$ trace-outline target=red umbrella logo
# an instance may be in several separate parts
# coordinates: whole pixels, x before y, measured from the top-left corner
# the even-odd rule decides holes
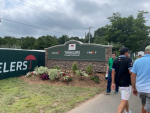
[[[31,69],[31,62],[32,60],[36,60],[35,56],[31,55],[29,55],[24,59],[26,60],[30,60],[30,65],[29,69]]]
[[[73,50],[74,45],[71,45],[71,46]]]

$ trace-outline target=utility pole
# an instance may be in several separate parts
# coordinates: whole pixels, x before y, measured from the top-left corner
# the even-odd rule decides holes
[[[90,29],[94,27],[90,27],[85,29],[89,29],[89,44],[90,42]]]

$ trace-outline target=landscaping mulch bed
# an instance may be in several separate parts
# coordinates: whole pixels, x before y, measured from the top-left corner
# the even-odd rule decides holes
[[[58,80],[53,81],[49,80],[42,80],[40,77],[40,75],[36,75],[35,77],[29,77],[21,76],[20,79],[24,80],[24,81],[29,83],[30,84],[41,84],[48,85],[63,86],[68,86],[83,87],[99,87],[103,89],[106,89],[107,80],[106,82],[105,78],[105,74],[101,73],[92,74],[92,75],[96,75],[99,76],[100,82],[99,84],[94,82],[93,80],[90,80],[90,77],[91,75],[87,77],[83,77],[83,79],[80,78],[80,76],[78,76],[74,74],[73,74],[72,70],[66,70],[70,73],[68,74],[73,78],[72,81],[70,81],[67,85],[67,83],[60,81],[64,78],[63,77],[62,75]]]

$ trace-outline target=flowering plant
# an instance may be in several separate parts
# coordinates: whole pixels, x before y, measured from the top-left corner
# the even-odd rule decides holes
[[[68,75],[64,77],[62,81],[65,82],[67,82],[72,81],[72,77],[69,75]]]
[[[28,77],[33,76],[33,77],[37,74],[36,71],[31,71],[33,72],[28,72],[25,77]]]
[[[45,74],[43,74],[40,78],[43,80],[48,80],[49,79],[49,75]]]
[[[70,73],[67,71],[61,71],[60,74],[62,76],[68,75]]]

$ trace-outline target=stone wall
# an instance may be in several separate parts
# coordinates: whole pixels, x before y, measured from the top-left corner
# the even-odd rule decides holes
[[[106,62],[102,61],[104,62],[96,61],[77,61],[67,60],[69,61],[65,60],[48,60],[48,49],[45,50],[45,66],[49,68],[52,68],[56,65],[60,66],[62,69],[71,69],[73,63],[76,62],[77,62],[78,66],[78,68],[82,70],[85,69],[86,66],[92,64],[94,71],[95,72],[106,72],[106,69],[108,61],[112,54],[112,47],[106,47]]]

